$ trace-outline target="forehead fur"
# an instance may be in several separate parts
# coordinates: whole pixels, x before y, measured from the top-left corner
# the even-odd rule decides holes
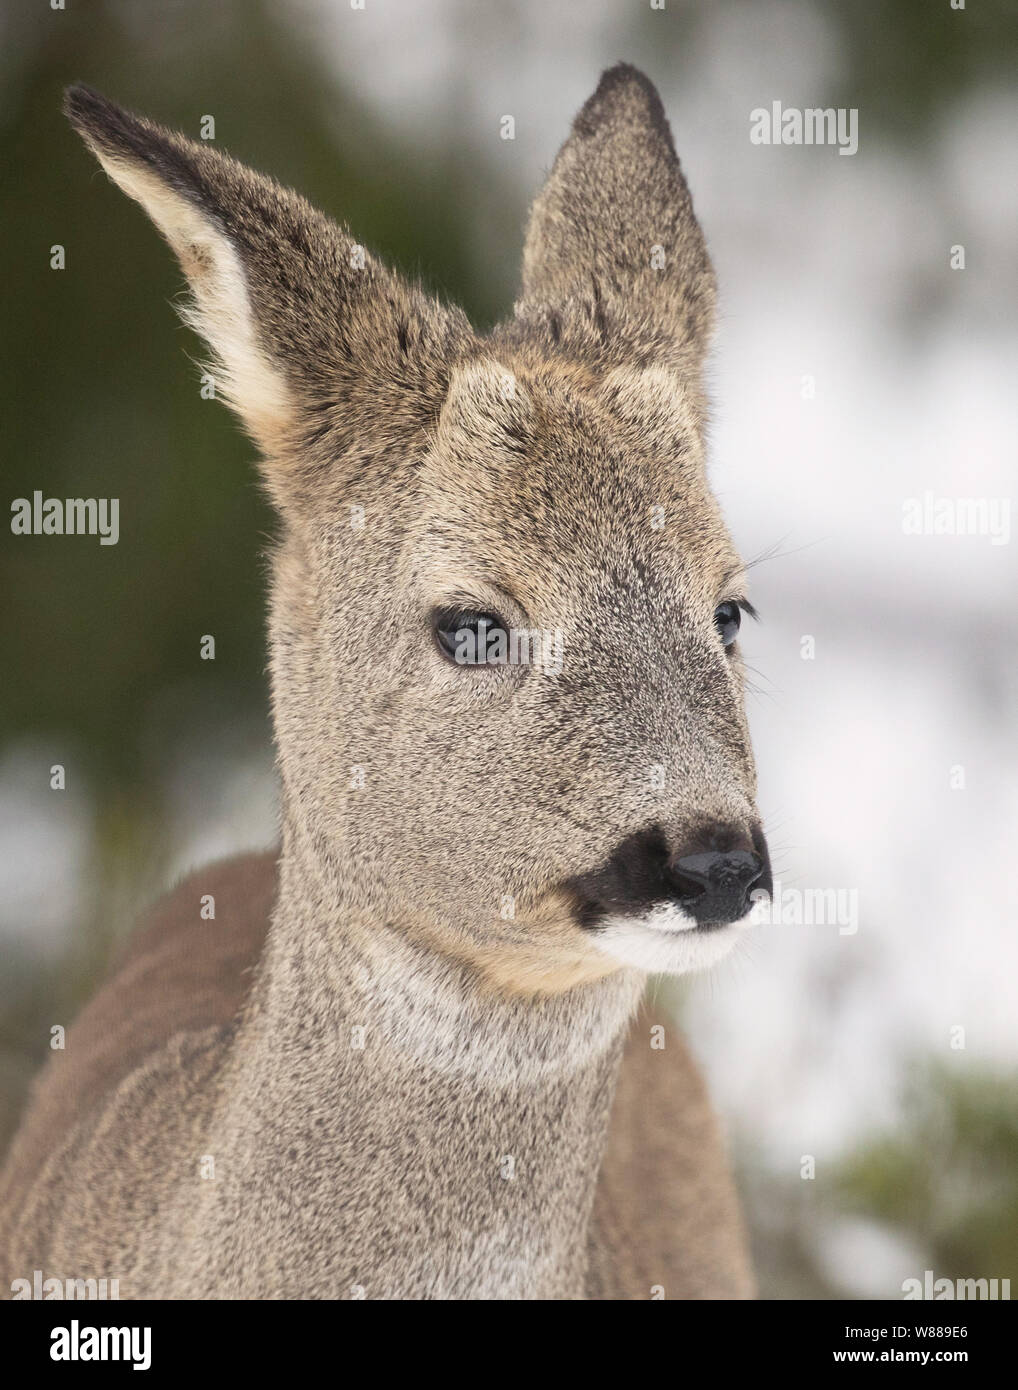
[[[605,407],[619,422],[637,430],[644,441],[653,445],[667,457],[677,462],[691,457],[694,462],[703,463],[699,400],[676,373],[662,366],[640,367],[626,365],[615,368],[606,375],[599,391],[599,398]]]
[[[709,602],[720,571],[738,562],[707,484],[695,404],[668,369],[620,367],[600,376],[561,364],[533,367],[511,359],[490,357],[473,362],[454,372],[431,451],[419,478],[419,498],[427,534],[420,537],[419,554],[434,556],[434,573],[450,590],[463,589],[467,597],[481,580],[519,595],[532,618],[562,610],[566,582],[578,591],[569,598],[592,600],[598,591],[702,586]]]

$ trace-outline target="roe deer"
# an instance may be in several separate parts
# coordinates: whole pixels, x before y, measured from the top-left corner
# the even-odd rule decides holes
[[[615,66],[581,110],[530,215],[514,317],[487,335],[377,261],[303,199],[224,156],[124,111],[83,86],[68,92],[68,116],[112,179],[142,205],[178,256],[194,297],[187,316],[213,348],[216,378],[257,445],[280,524],[270,599],[271,682],[282,806],[280,855],[241,858],[197,873],[160,903],[39,1081],[3,1178],[3,1277],[118,1277],[121,1297],[548,1299],[752,1296],[741,1221],[712,1111],[682,1041],[637,1015],[648,972],[684,973],[719,961],[746,925],[751,893],[770,889],[735,637],[746,600],[742,569],[705,478],[703,361],[714,315],[715,279],[656,89],[638,70]],[[491,647],[520,632],[562,634],[561,663],[498,659]],[[215,921],[200,919],[203,894],[215,897]]]

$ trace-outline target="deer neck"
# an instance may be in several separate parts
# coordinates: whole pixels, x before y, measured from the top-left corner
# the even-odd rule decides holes
[[[640,996],[644,977],[628,970],[547,998],[492,992],[470,969],[390,924],[365,918],[345,899],[342,886],[289,837],[283,853],[279,899],[250,1008],[236,1042],[217,1146],[250,1155],[243,1181],[249,1242],[273,1244],[272,1263],[290,1297],[583,1297],[587,1229],[626,1027]],[[335,1227],[296,1232],[315,1248],[295,1250],[293,1226],[278,1230],[281,1187],[295,1198],[298,1185],[307,1204]],[[297,1289],[285,1270],[302,1271]]]

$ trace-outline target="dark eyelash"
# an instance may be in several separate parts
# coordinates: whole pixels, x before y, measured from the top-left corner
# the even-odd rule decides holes
[[[734,600],[739,608],[755,621],[761,621],[760,615],[753,605],[747,600],[741,598]]]
[[[473,621],[480,616],[485,616],[484,611],[476,608],[464,607],[450,607],[435,610],[432,615],[433,622],[445,628],[452,630],[470,626]]]

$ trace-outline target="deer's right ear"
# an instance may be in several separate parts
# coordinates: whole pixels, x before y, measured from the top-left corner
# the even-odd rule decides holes
[[[515,309],[518,321],[542,333],[550,347],[561,344],[578,354],[597,357],[607,365],[667,366],[691,382],[697,382],[714,321],[715,277],[658,93],[647,77],[625,63],[605,71],[598,87],[581,110],[530,215],[523,262],[523,293]]]
[[[183,314],[212,347],[217,385],[267,458],[266,477],[275,500],[282,503],[299,478],[287,476],[287,457],[298,472],[294,446],[308,427],[319,431],[327,418],[341,450],[370,424],[377,438],[394,438],[398,428],[435,419],[445,393],[451,361],[471,331],[461,311],[445,308],[373,259],[348,234],[298,195],[216,151],[127,112],[80,84],[67,90],[65,112],[112,180],[141,204],[175,252],[191,287],[192,303]]]

